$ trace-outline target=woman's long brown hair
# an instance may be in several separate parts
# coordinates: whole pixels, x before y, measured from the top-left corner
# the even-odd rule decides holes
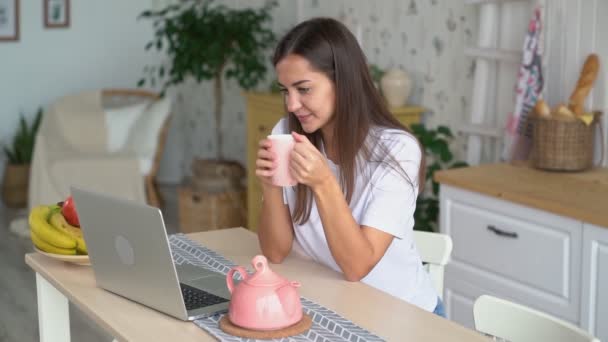
[[[370,136],[370,128],[374,126],[397,129],[409,132],[390,112],[370,76],[366,59],[355,38],[349,30],[337,20],[329,18],[314,18],[298,24],[283,37],[276,47],[273,59],[275,67],[282,59],[291,54],[296,54],[306,59],[317,70],[323,73],[334,82],[336,97],[334,116],[333,149],[338,150],[336,163],[340,166],[341,173],[339,181],[345,194],[346,201],[350,203],[353,192],[357,170],[357,155],[369,161],[373,157],[378,157],[380,162],[388,162],[393,169],[398,169],[413,187],[413,183],[386,147],[380,146],[383,155],[372,155],[371,148],[379,142],[379,137],[372,137],[376,141],[369,144],[364,143]],[[293,214],[294,221],[302,224],[309,219],[312,202],[311,188],[299,183],[296,187],[296,204]],[[288,113],[289,130],[304,134],[320,150],[322,138],[320,129],[307,135],[293,113]],[[422,151],[422,160],[419,175],[420,192],[424,181],[424,155]]]

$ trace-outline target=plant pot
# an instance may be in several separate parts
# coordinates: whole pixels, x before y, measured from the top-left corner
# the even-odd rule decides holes
[[[245,168],[236,161],[220,160],[213,160],[209,159],[201,160],[199,159],[192,162],[191,168],[193,176],[192,181],[192,185],[195,190],[213,193],[239,189],[243,187],[243,179],[245,176]]]
[[[30,164],[24,164],[16,165],[7,163],[5,168],[2,185],[2,198],[5,205],[14,208],[21,208],[27,206],[29,182]]]
[[[397,68],[394,68],[387,71],[380,80],[382,93],[387,102],[390,107],[399,107],[405,105],[410,94],[412,86],[412,82],[411,79],[405,71]]]
[[[246,192],[243,182],[246,170],[238,162],[222,160],[203,160],[199,159],[192,162],[191,170],[193,175],[189,185],[179,187],[179,216],[181,232],[190,232],[244,226],[246,219]]]

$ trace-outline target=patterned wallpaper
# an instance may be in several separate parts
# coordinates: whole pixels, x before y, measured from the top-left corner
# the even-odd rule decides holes
[[[475,43],[474,31],[477,27],[475,7],[464,5],[464,0],[382,0],[378,1],[352,0],[328,1],[304,0],[299,19],[303,20],[317,16],[331,16],[339,19],[347,25],[358,39],[369,61],[384,69],[398,67],[408,72],[414,81],[414,88],[408,103],[421,105],[429,109],[433,114],[428,116],[429,124],[459,122],[468,107],[467,101],[472,83],[474,67],[470,58],[463,57],[463,47]]]
[[[468,116],[470,94],[474,69],[473,61],[462,54],[464,47],[475,43],[477,25],[475,7],[464,5],[464,0],[380,0],[376,1],[356,0],[299,0],[295,1],[281,1],[279,8],[275,9],[274,29],[279,35],[299,21],[318,16],[334,17],[344,22],[360,41],[369,61],[382,68],[399,67],[409,73],[415,83],[408,103],[424,106],[430,110],[425,121],[430,125],[444,124],[454,127]],[[212,100],[210,83],[199,85],[190,83],[180,87],[177,95],[176,118],[170,133],[167,149],[159,175],[161,180],[179,181],[183,175],[188,175],[190,163],[193,157],[209,158],[215,155],[214,137],[212,129]],[[236,83],[226,83],[224,97],[224,153],[226,157],[237,160],[246,165],[246,122],[244,100]],[[230,2],[236,6],[245,5],[255,6],[263,1],[247,1],[240,0]],[[270,69],[268,80],[274,78],[274,71]]]

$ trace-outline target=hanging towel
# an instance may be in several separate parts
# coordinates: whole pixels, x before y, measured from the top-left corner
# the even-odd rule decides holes
[[[505,130],[505,143],[503,153],[503,159],[510,161],[527,160],[531,149],[532,127],[529,118],[532,111],[543,90],[544,82],[542,68],[542,29],[541,6],[536,6],[532,19],[531,18],[524,42],[522,60],[518,74],[518,79],[516,87],[516,99],[514,112],[510,114]]]

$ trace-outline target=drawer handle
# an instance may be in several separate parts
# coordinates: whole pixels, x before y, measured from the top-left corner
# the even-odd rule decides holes
[[[496,235],[504,237],[513,238],[515,239],[518,238],[518,234],[516,232],[512,232],[506,231],[499,229],[492,225],[487,226],[488,231],[489,230],[496,234]]]
[[[262,125],[259,125],[258,127],[258,131],[261,133],[263,133],[267,130],[266,126]]]

